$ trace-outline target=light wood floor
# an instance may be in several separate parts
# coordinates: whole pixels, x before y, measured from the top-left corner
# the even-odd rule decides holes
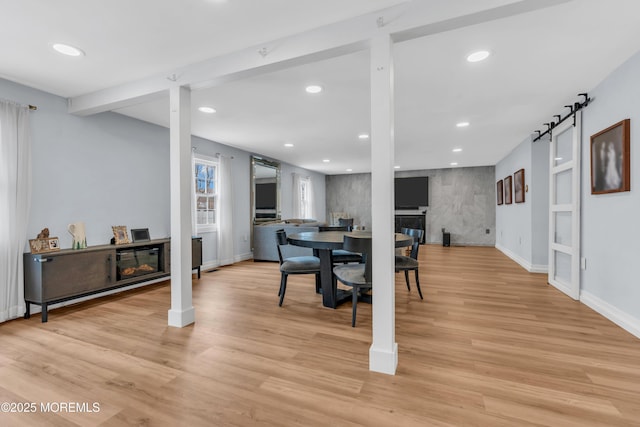
[[[528,273],[493,248],[425,246],[421,247],[421,278],[425,301],[420,300],[415,289],[407,293],[402,274],[396,275],[397,331],[399,366],[395,377],[368,371],[372,307],[360,304],[356,329],[350,327],[351,305],[347,304],[336,310],[322,308],[311,277],[292,276],[283,307],[277,307],[278,264],[245,262],[204,274],[193,286],[197,324],[181,329],[166,327],[171,293],[164,283],[51,311],[48,324],[41,324],[39,316],[0,324],[0,402],[98,402],[100,413],[0,413],[0,425],[103,426],[136,425],[165,426],[241,426],[264,425],[301,426],[636,426],[640,425],[640,340],[546,284],[546,275]]]

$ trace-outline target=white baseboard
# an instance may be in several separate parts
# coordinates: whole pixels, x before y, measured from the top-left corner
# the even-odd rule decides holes
[[[224,265],[229,265],[238,262],[249,260],[253,258],[252,252],[247,253],[235,255],[233,259],[222,262],[218,260],[215,260],[204,262],[202,266],[201,265],[201,270],[205,271],[214,269]]]
[[[608,319],[636,337],[640,338],[640,319],[637,318],[623,311],[594,295],[586,291],[581,291],[580,297],[580,301],[604,317]],[[496,243],[496,248],[502,252],[507,256],[519,264],[528,271],[536,273],[548,273],[548,266],[533,265],[504,247]]]
[[[386,349],[374,348],[374,345],[372,344],[369,351],[369,370],[390,375],[395,375],[398,363],[398,344],[394,343],[392,348],[390,351]]]
[[[529,270],[528,271],[532,273],[537,273],[548,274],[548,267],[547,265],[543,265],[533,264]]]
[[[248,260],[253,259],[253,254],[252,252],[248,252],[248,253],[236,255],[235,260],[235,262],[239,262]]]
[[[495,247],[521,266],[529,272],[534,273],[548,273],[548,265],[543,265],[533,264],[516,254],[510,250],[496,243]]]
[[[188,308],[183,310],[176,310],[172,309],[168,310],[168,324],[169,326],[181,328],[189,325],[195,323],[195,310],[192,306]]]
[[[204,271],[212,270],[218,267],[219,265],[220,264],[216,261],[214,262],[207,262],[203,263],[201,267],[201,271],[206,272]]]
[[[580,297],[580,301],[595,311],[616,324],[638,338],[640,338],[640,319],[634,317],[625,312],[622,311],[596,296],[586,291],[582,291]]]

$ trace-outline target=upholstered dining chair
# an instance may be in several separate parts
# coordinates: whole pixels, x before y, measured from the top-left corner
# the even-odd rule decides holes
[[[372,240],[371,237],[353,237],[345,234],[343,242],[343,248],[349,251],[361,253],[364,259],[364,264],[346,264],[335,266],[333,270],[337,280],[348,286],[352,287],[352,326],[355,328],[358,296],[364,292],[370,290],[372,286],[371,257]]]
[[[361,255],[357,253],[352,252],[342,249],[336,249],[332,251],[332,255],[333,263],[335,264],[358,263],[362,263],[363,260]],[[349,226],[319,226],[319,232],[332,231],[350,231]]]
[[[330,212],[329,217],[329,224],[332,225],[338,225],[338,219],[341,218],[345,218],[349,217],[349,214],[345,212]]]
[[[320,261],[318,257],[312,256],[300,256],[285,258],[283,256],[281,247],[288,245],[286,233],[283,229],[276,231],[277,247],[280,265],[281,277],[279,293],[279,306],[282,306],[286,290],[288,276],[294,274],[315,274],[316,292],[318,294],[320,287]]]
[[[338,226],[344,226],[348,227],[348,231],[350,231],[353,229],[354,219],[352,218],[339,218],[338,221]]]
[[[407,288],[410,292],[409,271],[415,271],[416,286],[421,299],[423,299],[419,281],[419,263],[417,259],[420,242],[424,234],[424,230],[416,229],[402,228],[401,233],[413,237],[413,243],[411,247],[411,251],[409,256],[399,255],[395,255],[395,271],[397,272],[404,271]]]

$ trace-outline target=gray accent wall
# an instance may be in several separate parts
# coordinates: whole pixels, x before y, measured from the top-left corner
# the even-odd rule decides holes
[[[370,229],[372,221],[371,212],[371,173],[359,173],[361,174],[339,175],[326,175],[326,205],[327,213],[326,218],[330,222],[330,212],[345,212],[350,217],[354,218],[354,224]]]
[[[426,243],[442,243],[442,228],[451,233],[451,245],[482,245],[491,246],[495,245],[495,174],[493,165],[485,167],[458,168],[406,171],[395,173],[398,177],[421,176],[429,176],[429,205],[426,209]],[[345,212],[355,219],[353,223],[371,227],[371,174],[336,175],[326,176],[327,218],[331,212]],[[410,211],[409,214],[418,213]]]

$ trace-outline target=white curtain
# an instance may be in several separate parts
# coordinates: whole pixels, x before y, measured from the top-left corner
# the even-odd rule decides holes
[[[307,176],[306,180],[307,182],[306,195],[305,218],[313,219],[317,218],[316,217],[314,198],[314,191],[311,178]]]
[[[195,150],[196,149],[192,148],[191,159],[191,169],[192,173],[191,182],[191,227],[192,231],[191,232],[192,236],[197,236],[197,213],[196,198],[195,194],[196,190],[195,183],[195,174],[194,176],[196,159],[195,158]]]
[[[308,219],[315,218],[315,209],[313,189],[312,182],[310,177],[304,177],[297,173],[293,173],[293,218],[306,218]]]
[[[10,101],[0,100],[0,322],[21,316],[25,312],[23,277],[23,251],[25,246],[31,194],[31,151],[29,129],[29,107],[19,105]]]
[[[292,218],[305,218],[304,213],[304,207],[302,197],[302,181],[303,177],[297,173],[293,173],[293,185],[292,204],[293,202],[292,211]]]
[[[220,266],[234,263],[234,239],[233,212],[234,200],[232,172],[232,159],[226,157],[221,155],[219,161],[219,165],[218,204],[217,208],[218,214],[218,258]]]

